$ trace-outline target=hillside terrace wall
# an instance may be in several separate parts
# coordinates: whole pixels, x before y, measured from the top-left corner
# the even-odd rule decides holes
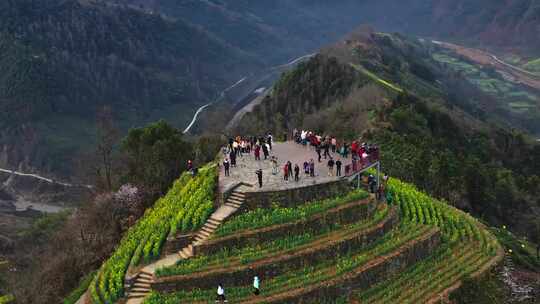
[[[237,248],[255,245],[288,235],[307,233],[317,233],[323,227],[327,227],[333,224],[338,224],[345,225],[360,221],[372,217],[376,209],[377,205],[376,201],[367,199],[350,203],[331,209],[320,214],[317,214],[305,220],[266,227],[249,231],[245,231],[221,238],[210,240],[203,244],[193,246],[194,255],[209,255],[214,254],[225,248]]]
[[[288,270],[316,264],[330,260],[334,260],[337,256],[347,254],[352,250],[364,247],[383,236],[397,225],[399,221],[399,217],[395,208],[392,208],[385,220],[375,226],[368,229],[345,237],[330,244],[326,243],[318,246],[305,249],[300,252],[286,254],[262,261],[255,262],[251,264],[238,266],[237,268],[229,269],[222,268],[189,275],[183,275],[158,278],[152,284],[152,289],[161,292],[173,292],[176,290],[190,290],[196,288],[205,289],[214,287],[221,283],[227,286],[237,286],[250,284],[254,273],[263,278],[271,278],[280,275]]]
[[[270,208],[274,202],[283,207],[295,207],[309,201],[321,200],[343,195],[351,191],[351,186],[348,180],[344,179],[325,183],[317,184],[294,188],[271,191],[249,192],[245,192],[245,202],[242,209],[245,210],[253,210],[259,208]]]
[[[351,290],[364,290],[369,288],[374,285],[383,281],[431,255],[441,243],[441,235],[439,230],[433,230],[431,233],[404,246],[396,251],[369,262],[362,267],[333,280],[323,282],[304,288],[295,290],[285,294],[277,295],[256,300],[266,303],[321,303],[325,301],[331,301],[344,296],[350,296]],[[257,303],[255,301],[245,302],[245,304]]]

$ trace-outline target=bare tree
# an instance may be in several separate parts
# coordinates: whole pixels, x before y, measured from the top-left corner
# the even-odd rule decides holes
[[[99,110],[97,114],[97,142],[96,151],[98,162],[96,165],[96,171],[97,177],[103,181],[105,190],[110,191],[113,185],[112,178],[114,158],[114,147],[119,138],[119,133],[114,124],[114,120],[110,106],[105,106]]]

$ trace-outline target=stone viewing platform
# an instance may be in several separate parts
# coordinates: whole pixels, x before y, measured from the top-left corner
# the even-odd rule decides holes
[[[266,161],[262,155],[260,161],[256,160],[253,153],[245,154],[241,157],[237,156],[237,167],[231,167],[230,172],[230,176],[225,177],[223,167],[223,154],[221,154],[219,184],[222,193],[238,183],[250,184],[254,187],[249,188],[249,192],[270,191],[277,191],[308,186],[336,181],[342,179],[336,176],[336,165],[333,169],[333,175],[329,177],[329,170],[327,165],[328,159],[322,158],[320,164],[318,161],[318,156],[314,148],[308,145],[304,146],[290,141],[286,142],[274,143],[270,155],[277,157],[278,165],[277,174],[272,174],[273,167],[269,157]],[[283,168],[287,161],[291,161],[293,168],[297,163],[300,168],[299,182],[294,182],[294,170],[292,177],[287,181],[284,180]],[[304,173],[303,163],[312,159],[315,161],[315,177],[311,177]],[[340,159],[342,163],[342,178],[345,171],[345,165],[350,165],[351,161],[351,157],[347,158],[343,158],[337,153],[330,153],[335,162]],[[256,172],[260,168],[263,172],[263,187],[259,189]]]

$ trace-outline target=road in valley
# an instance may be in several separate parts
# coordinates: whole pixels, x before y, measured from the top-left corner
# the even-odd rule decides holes
[[[246,80],[246,77],[244,77],[238,81],[234,84],[222,91],[219,95],[215,100],[200,107],[195,113],[191,122],[190,123],[183,132],[183,134],[185,134],[189,132],[192,127],[196,122],[199,115],[202,111],[225,96],[226,92],[227,92],[232,89],[239,85]]]
[[[53,180],[53,179],[41,176],[37,174],[26,173],[0,168],[0,172],[7,173],[7,174],[20,176],[27,177],[40,180],[48,183],[53,184],[59,185],[67,187],[81,187],[91,189],[95,186],[90,185],[76,184],[67,183]]]
[[[231,90],[248,80],[254,76],[246,76],[241,79],[232,85],[221,92],[215,100],[200,107],[198,109],[195,113],[191,121],[188,125],[183,132],[184,134],[188,133],[196,122],[200,114],[208,107],[224,98],[226,93]],[[310,54],[304,55],[294,59],[287,63],[269,68],[267,71],[271,71],[266,74],[274,72],[279,69],[283,69],[294,65],[306,59],[308,59],[316,55],[316,53],[312,53]]]

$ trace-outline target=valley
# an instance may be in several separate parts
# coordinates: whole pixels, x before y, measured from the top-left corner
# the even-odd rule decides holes
[[[540,297],[540,199],[540,43],[540,4],[529,0],[502,1],[346,0],[341,1],[311,0],[240,1],[197,0],[0,0],[0,304],[213,303],[218,283],[224,283],[230,303],[383,303],[530,304]],[[256,160],[253,148],[238,154],[224,149],[268,140],[270,132],[274,141],[269,155],[278,157],[275,163],[267,159]],[[300,170],[297,181],[283,173],[314,158],[314,174]],[[324,137],[336,139],[336,151],[329,152],[333,162],[317,154],[328,146]],[[376,153],[384,178],[363,165]],[[366,143],[354,159],[340,149]],[[263,279],[260,294],[254,294],[251,280],[256,273]],[[294,136],[294,130],[312,131],[305,145]],[[345,176],[334,175],[335,159],[343,163]]]
[[[478,49],[470,48],[446,42],[431,41],[436,44],[452,50],[478,64],[486,66],[492,66],[509,74],[515,78],[509,80],[511,81],[524,84],[532,88],[540,91],[540,76],[505,62],[500,59],[496,56],[487,52]]]

